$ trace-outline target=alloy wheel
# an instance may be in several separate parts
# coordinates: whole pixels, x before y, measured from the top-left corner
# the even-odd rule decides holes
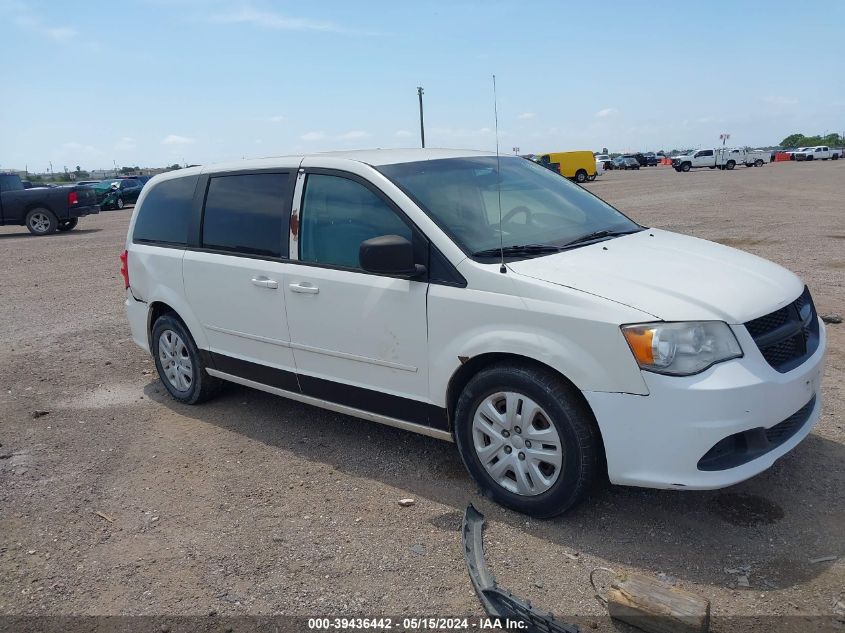
[[[50,229],[51,221],[49,217],[44,213],[39,212],[32,214],[29,220],[29,224],[33,231],[37,233],[45,233]]]

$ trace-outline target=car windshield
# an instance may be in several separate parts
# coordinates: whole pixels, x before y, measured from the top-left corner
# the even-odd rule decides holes
[[[113,184],[120,184],[116,181],[112,181],[108,180],[110,181],[103,181],[99,182],[92,186],[96,189],[106,189],[110,188]]]
[[[531,245],[563,246],[576,239],[601,231],[612,233],[637,231],[642,228],[602,200],[557,174],[539,165],[518,157],[500,157],[501,170],[497,176],[497,158],[487,156],[435,160],[379,166],[379,170],[412,197],[431,218],[467,253],[478,253],[503,246],[507,248]]]

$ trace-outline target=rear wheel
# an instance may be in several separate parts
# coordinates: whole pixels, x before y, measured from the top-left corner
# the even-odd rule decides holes
[[[54,213],[48,209],[44,208],[36,208],[29,211],[26,216],[25,221],[28,230],[35,235],[45,235],[50,234],[56,231],[58,227],[58,220]]]
[[[76,227],[78,223],[78,218],[71,218],[71,219],[60,221],[57,228],[58,231],[62,231],[64,232],[69,231]]]
[[[166,314],[157,319],[152,329],[151,348],[159,378],[167,390],[174,399],[185,404],[197,404],[207,400],[217,393],[222,381],[206,373],[206,366],[201,357],[194,341],[184,324],[172,314]]]
[[[732,170],[734,169],[736,165],[735,161],[731,160],[730,162],[729,160],[725,166],[727,170]]]
[[[757,159],[754,164],[755,167],[762,167],[764,163],[765,162],[761,159]]]
[[[579,183],[583,183],[587,181],[588,175],[586,171],[582,170],[578,170],[575,175],[575,180]]]
[[[500,364],[483,370],[470,381],[461,395],[456,408],[455,440],[465,465],[483,493],[506,507],[537,517],[550,517],[564,512],[587,496],[597,476],[600,457],[600,440],[594,417],[572,387],[553,374],[527,365]]]

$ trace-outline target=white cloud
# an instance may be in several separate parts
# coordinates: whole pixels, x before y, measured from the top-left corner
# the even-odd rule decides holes
[[[62,143],[62,149],[66,152],[70,152],[74,155],[82,154],[85,155],[98,155],[101,153],[99,149],[93,146],[75,141]]]
[[[396,131],[394,135],[395,136],[399,138],[407,138],[413,136],[413,134],[406,130],[402,129],[397,131]]]
[[[530,119],[535,117],[535,113],[531,112],[525,112],[518,115],[516,119],[525,120]]]
[[[304,141],[317,141],[325,139],[326,137],[325,133],[321,131],[311,131],[313,132],[308,132],[304,134],[299,138]]]
[[[234,12],[209,16],[209,22],[221,24],[251,24],[260,27],[281,30],[331,32],[340,33],[349,31],[331,22],[314,20],[307,18],[290,17],[279,13],[268,11],[262,11],[247,7]]]
[[[275,123],[282,122],[286,121],[287,119],[288,118],[283,115],[277,115],[273,116],[270,116],[268,120]]]
[[[618,110],[615,108],[609,107],[598,111],[595,116],[599,118],[606,118],[614,115],[618,113]]]
[[[762,98],[762,101],[771,105],[776,105],[780,106],[787,105],[794,105],[798,103],[798,99],[784,96],[767,96]]]
[[[131,137],[122,137],[114,146],[115,149],[122,150],[127,150],[136,149],[136,144],[135,139]]]
[[[183,145],[195,143],[195,139],[188,137],[173,134],[169,134],[160,142],[165,145]]]
[[[53,26],[45,25],[37,18],[31,15],[24,13],[14,18],[13,21],[18,27],[37,33],[58,41],[64,41],[75,38],[78,34],[77,30],[70,26]]]
[[[338,141],[339,140],[347,141],[354,140],[358,140],[366,138],[370,136],[367,132],[360,130],[353,130],[340,135],[336,137]]]

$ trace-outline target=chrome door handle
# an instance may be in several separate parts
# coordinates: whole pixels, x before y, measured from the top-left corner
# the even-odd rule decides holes
[[[251,279],[252,284],[261,287],[269,288],[274,289],[278,288],[278,283],[276,280],[272,279],[262,276]]]
[[[292,292],[310,294],[319,294],[319,288],[307,282],[303,282],[299,283],[293,283],[288,286]]]

